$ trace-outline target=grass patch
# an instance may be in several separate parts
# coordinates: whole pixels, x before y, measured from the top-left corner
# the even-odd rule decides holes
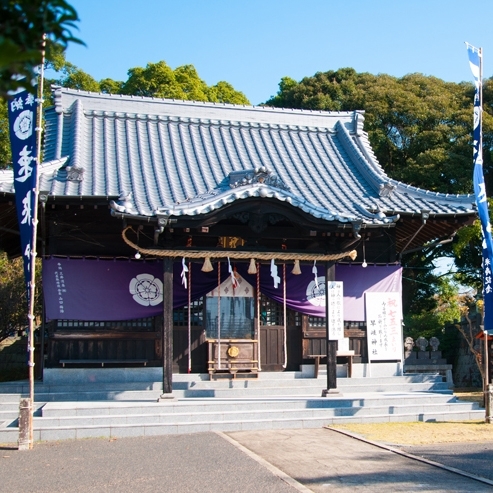
[[[477,442],[486,442],[493,441],[493,424],[488,424],[483,421],[463,421],[461,422],[409,422],[354,424],[344,424],[331,426],[331,428],[345,430],[372,441],[398,445],[424,445],[450,443]]]
[[[484,400],[483,391],[481,388],[458,388],[454,390],[454,396],[458,398],[458,399],[462,401],[475,402],[480,403],[478,404],[483,405],[483,398]]]

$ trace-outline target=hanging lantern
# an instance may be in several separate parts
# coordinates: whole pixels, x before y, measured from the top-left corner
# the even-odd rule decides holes
[[[302,272],[301,273],[300,263],[298,259],[296,259],[294,263],[294,266],[292,270],[292,274],[296,275],[300,275]]]
[[[248,274],[252,274],[252,275],[257,273],[257,269],[256,264],[254,258],[250,259],[250,262],[248,270]]]
[[[201,271],[204,272],[209,272],[213,271],[213,267],[212,265],[209,257],[206,257],[203,264]]]

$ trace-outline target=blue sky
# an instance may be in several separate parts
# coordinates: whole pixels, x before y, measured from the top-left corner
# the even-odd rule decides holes
[[[298,80],[317,72],[352,67],[358,72],[385,73],[400,77],[408,73],[419,72],[453,82],[472,81],[464,41],[484,49],[484,77],[493,77],[493,37],[490,32],[493,19],[493,0],[479,0],[471,2],[454,0],[126,0],[68,0],[78,12],[80,19],[78,37],[85,41],[87,47],[71,45],[67,53],[68,60],[99,80],[107,77],[117,80],[126,80],[128,69],[164,60],[173,68],[187,64],[193,64],[202,78],[210,85],[225,80],[244,93],[254,105],[263,102],[277,92],[280,78],[286,75]]]

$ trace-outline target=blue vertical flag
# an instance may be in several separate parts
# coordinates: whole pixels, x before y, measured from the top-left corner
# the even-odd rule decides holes
[[[473,148],[474,170],[473,175],[474,191],[482,230],[483,278],[484,316],[483,324],[485,330],[489,333],[493,333],[493,286],[492,282],[493,276],[493,244],[492,240],[487,198],[484,179],[483,168],[482,145],[482,50],[466,43],[470,65],[475,81],[473,136]]]
[[[36,133],[37,104],[35,96],[26,90],[14,95],[8,102],[9,125],[14,177],[14,185],[16,200],[16,204],[21,240],[21,246],[24,263],[24,272],[28,295],[31,278],[31,264],[34,240],[33,236],[34,226],[33,221],[37,166],[37,137]]]

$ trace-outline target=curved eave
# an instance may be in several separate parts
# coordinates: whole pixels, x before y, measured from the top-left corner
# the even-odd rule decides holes
[[[39,189],[41,190],[46,188],[46,184],[49,183],[50,177],[66,164],[68,158],[67,156],[62,158],[49,161],[42,163],[38,168]],[[0,192],[11,193],[15,193],[14,182],[14,174],[13,170],[0,170]]]
[[[345,223],[356,221],[360,218],[353,216],[347,216],[331,212],[317,206],[302,198],[296,196],[288,191],[260,184],[248,186],[243,186],[227,190],[221,192],[215,191],[208,195],[199,197],[170,207],[164,207],[155,211],[155,215],[175,216],[173,217],[186,216],[192,216],[208,214],[237,201],[252,198],[276,199],[281,202],[285,202],[290,205],[317,219],[332,222],[336,221]]]
[[[361,132],[351,133],[344,125],[339,124],[337,128],[345,147],[362,174],[378,193],[383,185],[389,185],[394,187],[394,194],[402,195],[419,200],[422,200],[439,204],[442,203],[453,204],[456,206],[463,207],[465,212],[473,210],[475,202],[475,194],[448,194],[422,189],[396,180],[389,177],[385,172],[376,157],[370,144],[367,133],[362,131]],[[407,212],[403,210],[398,213]],[[351,145],[352,142],[357,145]]]

